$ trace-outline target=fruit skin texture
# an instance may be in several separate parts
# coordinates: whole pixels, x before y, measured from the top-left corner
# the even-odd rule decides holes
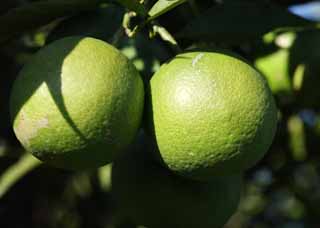
[[[255,164],[267,151],[273,139],[276,130],[277,114],[275,103],[270,90],[265,80],[255,69],[239,58],[219,52],[200,52],[196,51],[178,55],[171,61],[161,66],[160,70],[151,79],[149,89],[151,98],[148,102],[149,110],[149,128],[154,136],[159,150],[156,156],[167,167],[178,174],[199,180],[208,180],[217,175],[228,175],[241,172]]]
[[[123,156],[118,158],[113,164],[112,169],[112,191],[122,215],[127,217],[137,224],[146,226],[152,228],[200,228],[218,228],[222,227],[236,210],[240,200],[241,186],[242,179],[240,175],[217,178],[208,183],[189,180],[176,175],[171,172],[157,163],[149,157],[151,148],[143,139]]]
[[[138,72],[128,59],[115,48],[102,41],[87,37],[70,37],[56,41],[40,50],[22,70],[13,86],[10,103],[14,130],[17,137],[24,147],[40,160],[45,161],[55,166],[68,169],[94,168],[112,161],[116,155],[122,151],[132,142],[140,125],[144,100],[144,92],[142,80]]]

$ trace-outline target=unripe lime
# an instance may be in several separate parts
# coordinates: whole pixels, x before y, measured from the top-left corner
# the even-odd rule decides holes
[[[210,182],[201,182],[188,180],[176,175],[153,161],[149,156],[151,147],[144,141],[136,145],[126,154],[115,161],[112,168],[112,190],[120,211],[122,215],[129,218],[138,225],[142,225],[152,228],[218,228],[222,227],[236,210],[239,202],[241,189],[241,175],[223,177],[214,179]]]
[[[115,48],[104,42],[93,38],[75,37],[69,37],[52,43],[38,52],[22,70],[13,86],[10,104],[15,134],[25,148],[41,160],[56,166],[71,169],[76,169],[96,167],[112,161],[116,155],[131,143],[135,136],[140,125],[144,99],[144,93],[143,84],[138,72],[128,59]]]
[[[277,114],[275,103],[270,90],[265,80],[255,69],[239,58],[217,52],[188,52],[177,56],[169,62],[161,66],[160,70],[153,76],[150,82],[149,125],[154,135],[159,151],[158,156],[162,163],[178,174],[201,180],[207,180],[215,176],[239,173],[252,166],[266,153],[273,139],[276,130]]]

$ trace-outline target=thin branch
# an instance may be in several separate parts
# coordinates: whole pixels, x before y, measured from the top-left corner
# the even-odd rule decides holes
[[[9,167],[0,177],[0,198],[4,196],[16,182],[17,182],[28,173],[32,170],[39,166],[42,163],[31,155],[32,154],[26,153],[21,157],[19,161]]]

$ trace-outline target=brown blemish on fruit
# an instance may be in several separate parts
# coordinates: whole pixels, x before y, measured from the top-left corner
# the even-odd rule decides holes
[[[36,120],[29,119],[24,111],[22,111],[20,115],[20,118],[17,127],[15,128],[16,134],[21,143],[27,146],[31,145],[30,144],[30,140],[35,137],[36,137],[38,132],[40,129],[48,127],[49,123],[48,119],[47,118],[43,118]]]

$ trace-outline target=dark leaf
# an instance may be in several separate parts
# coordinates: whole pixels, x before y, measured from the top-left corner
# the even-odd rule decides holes
[[[60,22],[58,26],[54,28],[47,38],[46,43],[49,43],[67,36],[88,36],[99,39],[104,40],[108,42],[112,42],[112,38],[117,31],[121,26],[124,10],[121,6],[109,5],[108,6],[95,10],[88,12],[81,13]]]
[[[72,14],[79,11],[84,11],[92,9],[97,7],[99,0],[47,0],[49,1],[44,1],[26,4],[20,7],[11,10],[5,14],[0,17],[0,27],[1,31],[0,36],[0,43],[5,41],[13,37],[21,34],[29,30],[45,25],[58,18]]]
[[[249,39],[255,39],[270,31],[277,29],[292,28],[296,28],[302,26],[312,26],[313,23],[290,13],[290,12],[285,9],[272,4],[260,3],[236,2],[232,3],[226,3],[215,6],[209,9],[203,14],[199,16],[184,27],[177,35],[178,38],[185,38],[193,40],[212,41],[236,44],[240,43]]]
[[[149,17],[150,16],[149,20],[155,19],[157,17],[167,12],[177,6],[187,1],[185,0],[158,0],[153,6],[148,13]]]

